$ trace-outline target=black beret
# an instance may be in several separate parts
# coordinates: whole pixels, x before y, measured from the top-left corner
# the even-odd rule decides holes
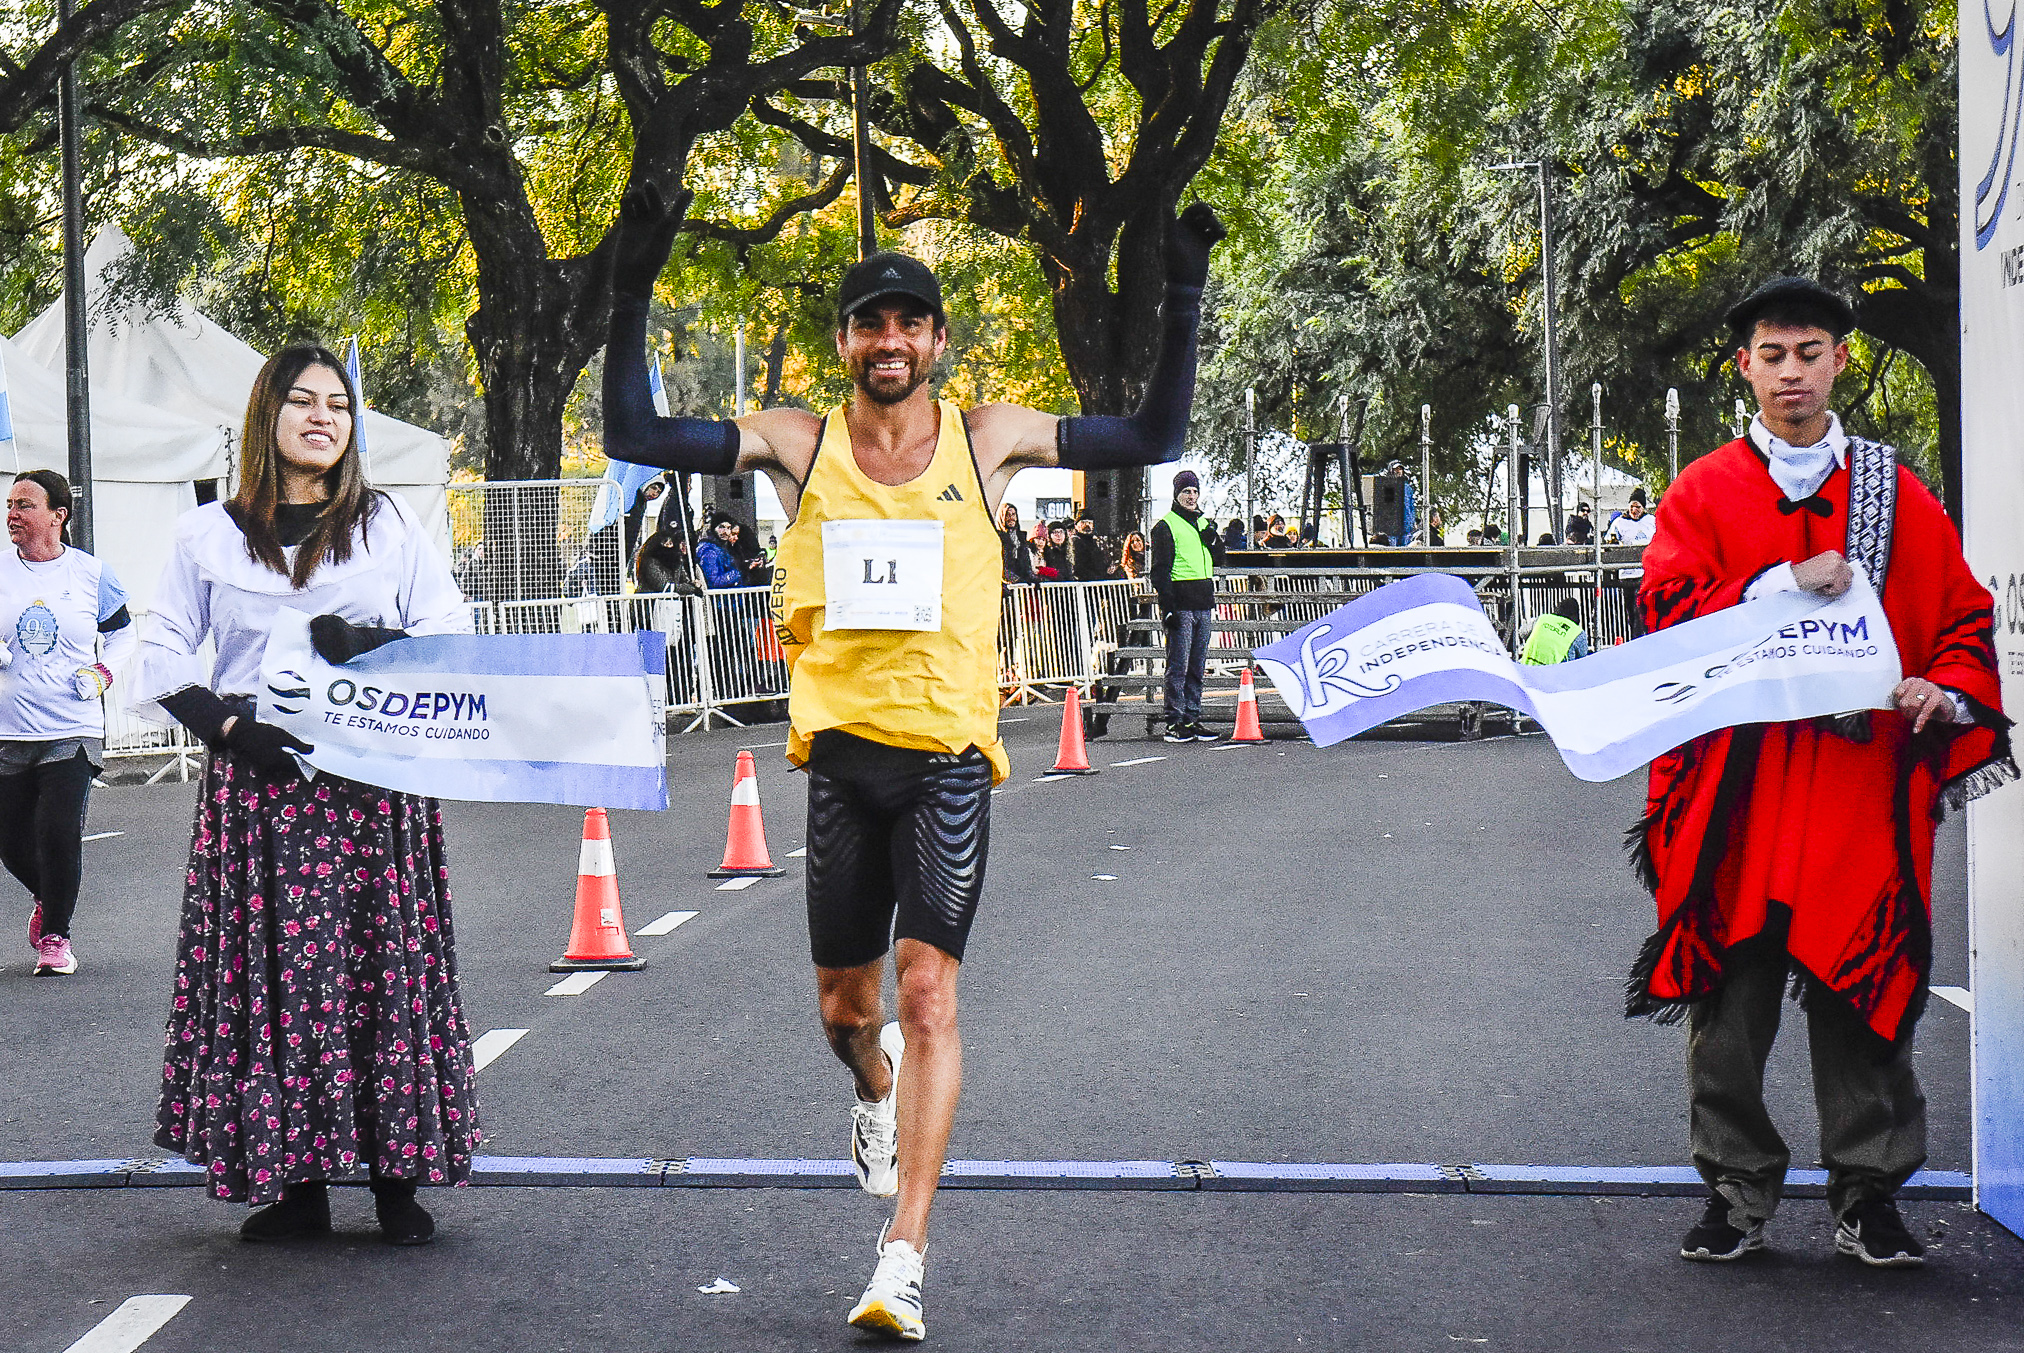
[[[1747,342],[1758,320],[1766,311],[1797,311],[1817,313],[1837,339],[1843,338],[1856,327],[1854,311],[1843,298],[1808,278],[1785,276],[1772,278],[1728,309],[1725,319],[1739,344]]]

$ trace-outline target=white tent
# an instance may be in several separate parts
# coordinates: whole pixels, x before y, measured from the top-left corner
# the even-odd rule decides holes
[[[91,405],[95,552],[110,563],[139,610],[149,605],[172,542],[171,522],[196,505],[192,481],[220,477],[227,461],[228,439],[220,429],[96,390]],[[48,469],[69,473],[65,381],[5,338],[0,336],[0,361],[4,364],[15,439],[0,443],[0,471]]]
[[[106,314],[98,304],[106,269],[132,251],[131,241],[115,226],[108,226],[93,240],[85,259],[93,302],[88,354],[94,399],[102,390],[222,430],[236,443],[254,380],[265,360],[261,354],[186,303],[164,313],[133,307]],[[445,486],[448,480],[448,444],[437,434],[369,410],[365,417],[369,480],[398,493],[413,506],[448,558],[449,540]],[[16,334],[15,342],[33,359],[51,371],[61,371],[65,355],[61,298]]]

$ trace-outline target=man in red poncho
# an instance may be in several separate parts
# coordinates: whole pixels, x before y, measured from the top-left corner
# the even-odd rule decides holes
[[[1989,595],[1968,570],[1954,525],[1890,447],[1846,434],[1827,405],[1854,320],[1847,303],[1809,280],[1776,278],[1731,309],[1739,369],[1761,406],[1747,434],[1689,465],[1663,499],[1644,567],[1639,608],[1654,631],[1782,588],[1841,595],[1860,566],[1881,595],[1906,675],[1892,693],[1894,709],[1728,729],[1701,737],[1653,762],[1645,815],[1630,834],[1633,857],[1657,901],[1659,928],[1642,950],[1628,986],[1628,1013],[1688,1022],[1692,1158],[1713,1196],[1680,1251],[1685,1259],[1732,1260],[1761,1247],[1791,1155],[1763,1106],[1762,1081],[1788,980],[1804,1002],[1837,1250],[1877,1267],[1917,1266],[1924,1252],[1895,1209],[1894,1194],[1925,1160],[1925,1102],[1912,1067],[1912,1031],[1926,1000],[1931,954],[1931,866],[1938,814],[2017,776],[2000,699]]]

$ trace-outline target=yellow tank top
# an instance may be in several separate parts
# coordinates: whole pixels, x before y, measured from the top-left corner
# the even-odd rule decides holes
[[[1002,587],[1002,546],[991,523],[966,426],[956,404],[939,400],[940,429],[933,457],[924,472],[904,485],[884,485],[867,476],[856,462],[843,409],[827,417],[796,517],[780,539],[771,598],[776,631],[791,670],[789,760],[804,765],[814,734],[833,728],[894,747],[958,754],[975,745],[990,760],[995,784],[1009,775],[1009,763],[998,734],[998,636]],[[823,525],[854,522],[940,522],[942,535],[940,629],[828,628]],[[862,582],[880,582],[867,560]]]

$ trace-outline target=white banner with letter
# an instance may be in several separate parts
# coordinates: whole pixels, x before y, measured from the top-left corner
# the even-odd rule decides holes
[[[263,659],[258,717],[315,745],[302,759],[316,769],[380,787],[443,798],[662,810],[668,806],[665,761],[665,635],[650,630],[618,635],[431,635],[398,640],[337,666],[322,660],[310,642],[307,614],[285,608],[278,613]]]
[[[825,628],[940,631],[944,558],[944,530],[940,519],[855,519],[826,521],[821,526],[824,557]]]
[[[1428,705],[1479,699],[1521,710],[1538,720],[1575,776],[1592,781],[1610,780],[1699,735],[1740,724],[1793,720],[1887,706],[1900,672],[1896,646],[1879,600],[1859,568],[1849,592],[1832,601],[1804,592],[1781,592],[1701,617],[1579,660],[1545,667],[1514,663],[1466,581],[1447,575],[1420,575],[1379,588],[1254,654],[1318,745],[1326,746]]]

